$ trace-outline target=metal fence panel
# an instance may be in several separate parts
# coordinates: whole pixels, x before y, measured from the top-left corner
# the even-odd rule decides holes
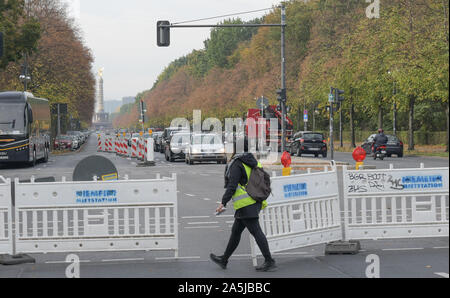
[[[415,169],[396,169],[392,168],[388,170],[351,171],[346,168],[344,170],[344,203],[345,233],[346,239],[375,239],[429,237],[440,237],[449,235],[449,187],[448,168],[427,169],[423,168]]]
[[[325,243],[342,239],[342,229],[339,205],[339,189],[336,168],[329,172],[326,167],[325,172],[313,173],[284,177],[272,177],[272,194],[268,200],[269,206],[260,213],[260,224],[267,238],[271,252],[278,252],[303,247]],[[252,236],[251,241],[253,261],[256,265],[256,255],[262,255]]]
[[[12,254],[13,247],[12,242],[13,237],[12,234],[12,211],[11,188],[11,181],[4,178],[0,175],[0,254]]]
[[[178,255],[178,231],[176,177],[170,178],[147,180],[130,180],[94,182],[20,183],[16,181],[16,249],[18,253],[79,252],[87,251],[152,250],[174,250]]]

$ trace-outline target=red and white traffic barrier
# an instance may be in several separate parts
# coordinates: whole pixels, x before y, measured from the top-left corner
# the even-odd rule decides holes
[[[98,135],[98,139],[97,150],[99,152],[104,150],[104,137],[100,135]]]
[[[153,166],[155,165],[154,158],[154,139],[152,138],[145,139],[145,140],[141,138],[139,141],[139,150],[138,157],[139,155],[139,160],[143,161],[143,163],[138,165],[139,166]]]
[[[131,142],[131,158],[136,158],[137,156],[138,150],[137,146],[138,140],[137,138],[133,138]]]

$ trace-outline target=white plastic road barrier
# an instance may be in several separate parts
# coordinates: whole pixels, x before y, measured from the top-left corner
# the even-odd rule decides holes
[[[16,202],[15,224],[16,228],[16,253],[82,252],[89,251],[173,250],[178,258],[177,180],[175,175],[171,178],[162,178],[158,174],[157,179],[149,180],[129,180],[89,182],[24,183],[20,183],[16,180],[15,192]]]
[[[139,148],[140,148],[139,155],[139,160],[143,161],[144,162],[138,165],[139,166],[153,166],[155,165],[154,158],[154,141],[151,137],[147,139],[141,139]]]
[[[392,165],[390,170],[379,170],[349,171],[346,166],[343,173],[344,177],[344,197],[345,238],[350,240],[369,239],[381,239],[449,236],[449,168],[443,168],[393,169]]]
[[[271,252],[276,252],[325,243],[333,241],[342,240],[342,229],[339,204],[339,191],[336,167],[330,173],[326,167],[324,172],[311,173],[286,177],[272,177],[272,194],[268,200],[269,205],[260,215],[260,224],[267,238]],[[257,256],[262,254],[251,236],[251,247],[253,262],[256,266]]]
[[[144,161],[148,163],[148,162],[153,163],[154,161],[154,139],[152,138],[148,138],[146,141],[145,155],[145,159]]]
[[[11,181],[0,176],[0,254],[12,254],[13,249],[12,240],[13,239],[12,232],[12,211],[11,188]]]

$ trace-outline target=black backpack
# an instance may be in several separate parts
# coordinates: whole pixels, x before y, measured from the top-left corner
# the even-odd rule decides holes
[[[251,175],[245,190],[251,198],[258,202],[262,202],[266,200],[272,192],[271,187],[271,179],[269,174],[261,168],[257,167],[252,170]]]

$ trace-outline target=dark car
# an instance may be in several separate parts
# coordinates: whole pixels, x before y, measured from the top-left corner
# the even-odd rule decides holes
[[[170,139],[174,133],[182,131],[189,131],[189,128],[177,127],[168,127],[170,128],[165,128],[163,133],[161,137],[161,140],[159,145],[160,149],[160,153],[165,153],[166,147],[169,147],[170,145]]]
[[[152,137],[153,138],[155,142],[154,146],[154,150],[155,152],[159,152],[161,151],[160,146],[161,148],[161,144],[163,132],[161,131],[157,132],[153,132]]]
[[[308,132],[295,133],[292,143],[291,142],[290,151],[291,155],[296,155],[300,157],[305,154],[311,154],[317,157],[321,155],[326,159],[328,148],[325,140],[323,134],[320,133]]]
[[[397,137],[392,135],[386,135],[388,138],[388,142],[386,146],[387,148],[387,152],[386,156],[390,158],[393,154],[400,158],[403,157],[404,151],[404,145],[402,141]],[[373,134],[363,143],[361,147],[370,155],[373,153],[372,148],[372,147],[376,134]]]

